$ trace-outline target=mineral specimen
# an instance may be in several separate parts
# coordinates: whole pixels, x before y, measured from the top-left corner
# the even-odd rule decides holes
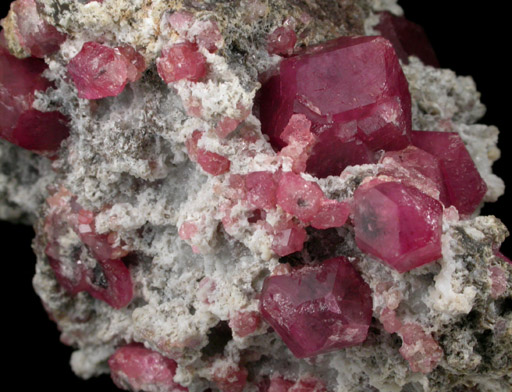
[[[32,224],[37,234],[32,244],[38,260],[33,284],[50,318],[58,325],[62,342],[72,348],[71,369],[82,379],[109,373],[117,387],[135,391],[311,392],[344,391],[450,392],[455,391],[510,391],[512,387],[512,263],[499,250],[508,232],[495,216],[478,216],[483,203],[494,201],[504,192],[503,182],[490,170],[497,157],[497,128],[476,124],[484,110],[473,82],[439,66],[422,30],[404,17],[395,0],[292,1],[14,0],[0,32],[0,137],[0,218]]]

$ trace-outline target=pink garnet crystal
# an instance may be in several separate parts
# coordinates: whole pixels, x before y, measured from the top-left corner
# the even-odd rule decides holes
[[[44,227],[48,242],[45,250],[46,256],[59,284],[72,295],[85,291],[95,298],[105,302],[116,309],[123,308],[131,302],[133,295],[133,285],[129,269],[120,258],[126,256],[128,252],[115,245],[115,233],[103,234],[96,233],[94,222],[94,215],[92,211],[83,210],[66,191],[61,191],[48,199],[49,204],[54,207],[46,218]],[[62,244],[61,239],[69,235],[70,228],[76,235],[73,243]],[[73,246],[73,252],[69,251],[69,246]]]
[[[14,14],[16,23],[15,30],[16,37],[22,47],[34,57],[42,58],[46,55],[51,54],[57,51],[66,38],[66,35],[61,33],[54,27],[47,23],[39,14],[35,0],[16,0],[11,5],[11,12]]]
[[[391,42],[396,51],[398,56],[404,63],[408,64],[408,57],[412,55],[418,57],[424,64],[439,67],[439,63],[436,55],[422,27],[410,21],[403,17],[396,16],[388,12],[381,12],[379,24],[375,27],[383,36]]]
[[[283,340],[295,356],[299,358],[309,357],[331,351],[360,344],[366,339],[372,316],[372,307],[371,290],[348,260],[343,257],[337,257],[313,266],[306,266],[286,274],[268,277],[265,281],[260,298],[260,310],[263,317]]]
[[[61,143],[69,134],[66,117],[59,112],[41,112],[32,108],[36,91],[43,91],[52,85],[41,74],[47,67],[43,61],[35,58],[19,59],[11,55],[6,48],[3,33],[0,33],[0,137],[14,144],[35,152],[53,155],[58,149]]]
[[[175,361],[156,352],[145,348],[142,344],[132,343],[118,349],[108,360],[112,379],[117,386],[122,389],[138,391],[148,391],[157,390],[161,392],[166,392],[187,391],[188,389],[174,382],[174,377],[176,373],[177,365]]]
[[[207,65],[206,58],[198,51],[198,47],[195,43],[183,42],[172,46],[163,50],[161,55],[157,60],[157,69],[160,76],[167,84],[184,79],[195,82],[200,80],[207,74]]]
[[[443,208],[441,203],[415,188],[393,181],[385,182],[378,179],[374,179],[358,188],[354,194],[354,203],[353,207],[356,242],[359,248],[364,252],[377,257],[393,268],[402,273],[433,261],[441,257],[442,214]]]
[[[97,99],[119,95],[124,89],[128,82],[132,82],[140,78],[141,73],[145,68],[144,58],[131,47],[112,48],[95,42],[87,42],[83,46],[80,52],[69,62],[67,70],[77,89],[79,98],[92,99]]]
[[[438,160],[444,183],[444,190],[445,200],[441,199],[446,206],[455,206],[462,216],[467,216],[472,214],[480,204],[487,191],[487,187],[480,175],[460,136],[456,133],[444,132],[420,131],[412,131],[412,141],[414,145],[436,157]]]
[[[281,135],[293,114],[304,114],[312,124],[311,131],[318,138],[307,164],[307,172],[319,177],[339,174],[346,166],[375,162],[378,158],[376,152],[380,150],[400,150],[410,144],[411,116],[411,99],[407,83],[392,45],[383,37],[342,37],[307,49],[295,56],[283,60],[280,64],[280,73],[269,80],[262,88],[260,99],[260,117],[263,132],[268,135],[273,146],[279,150],[287,144]]]
[[[269,54],[276,54],[285,56],[292,54],[297,40],[294,30],[288,27],[278,27],[271,33],[269,35],[267,39],[267,50]]]

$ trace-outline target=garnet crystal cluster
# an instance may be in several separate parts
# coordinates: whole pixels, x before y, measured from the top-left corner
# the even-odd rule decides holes
[[[109,372],[117,387],[135,391],[405,391],[509,391],[511,387],[512,341],[512,263],[498,250],[508,231],[496,217],[479,216],[479,207],[503,194],[503,183],[490,169],[497,156],[497,129],[475,123],[484,112],[472,80],[441,69],[422,29],[403,17],[394,1],[361,0],[353,1],[135,1],[15,0],[1,26],[0,41],[0,168],[0,218],[34,224],[37,263],[34,287],[51,319],[57,323],[63,343],[73,347],[72,370],[83,379]]]

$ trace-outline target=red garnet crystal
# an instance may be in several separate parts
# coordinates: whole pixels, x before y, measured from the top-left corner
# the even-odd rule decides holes
[[[307,49],[298,55],[285,59],[281,62],[279,75],[272,77],[262,88],[260,104],[260,119],[262,123],[262,131],[268,135],[273,146],[281,150],[286,144],[282,134],[293,114],[304,114],[312,124],[311,130],[318,138],[307,164],[307,171],[318,177],[340,174],[346,166],[375,162],[377,158],[376,152],[380,150],[400,150],[410,144],[411,116],[411,99],[406,79],[401,69],[397,56],[390,42],[381,37],[343,37]]]
[[[119,388],[140,391],[144,391],[157,390],[161,392],[166,392],[187,391],[188,389],[174,382],[174,377],[176,373],[177,365],[175,361],[156,352],[145,348],[142,344],[133,343],[120,348],[110,357],[108,361],[113,381]]]
[[[199,52],[196,44],[188,42],[184,42],[172,46],[163,50],[161,55],[157,60],[157,69],[160,76],[167,84],[184,79],[195,82],[200,80],[207,74],[207,65],[206,58]]]
[[[265,281],[260,298],[260,310],[263,317],[280,336],[295,356],[299,358],[308,357],[343,348],[360,344],[366,339],[372,316],[372,305],[371,292],[369,287],[348,260],[343,257],[338,257],[313,266],[306,266],[287,274],[268,277]]]
[[[408,64],[408,57],[411,55],[418,57],[424,64],[439,67],[439,63],[435,53],[422,27],[410,21],[403,17],[396,16],[388,12],[381,12],[379,24],[375,27],[383,36],[391,42],[396,51],[398,56],[404,63]]]
[[[57,51],[66,38],[66,35],[61,33],[54,27],[47,23],[39,14],[35,0],[16,0],[11,5],[11,9],[15,22],[14,32],[19,43],[31,56],[42,58],[46,55],[51,54]]]
[[[111,306],[118,309],[127,306],[133,298],[133,285],[129,269],[120,258],[129,253],[120,247],[114,245],[115,239],[115,233],[103,234],[98,234],[95,229],[93,212],[82,209],[66,191],[62,191],[47,199],[54,207],[46,218],[44,227],[48,242],[45,250],[46,256],[59,284],[72,295],[85,291],[95,298],[105,302]],[[72,243],[62,243],[61,239],[69,235],[70,230],[76,234]],[[71,253],[69,247],[73,247],[73,251]]]
[[[441,257],[442,214],[443,208],[441,203],[414,188],[395,181],[384,182],[377,178],[357,188],[354,197],[354,221],[356,241],[359,248],[364,252],[379,258],[393,268],[402,273],[433,261]]]
[[[145,68],[144,58],[131,47],[125,47],[113,48],[94,42],[88,42],[83,45],[81,50],[68,64],[68,72],[76,87],[80,98],[95,99],[119,95],[124,89],[128,82],[132,82],[140,78],[141,73]]]
[[[47,67],[44,61],[35,58],[19,59],[11,55],[6,48],[3,33],[0,33],[0,137],[14,144],[35,152],[53,155],[58,149],[61,143],[69,134],[66,117],[59,112],[41,112],[32,108],[36,91],[44,91],[52,84],[41,75]]]
[[[487,186],[481,177],[461,138],[457,133],[443,132],[419,131],[412,131],[412,141],[414,145],[436,157],[438,160],[444,183],[444,190],[445,200],[441,199],[446,206],[454,205],[462,216],[467,216],[472,214],[481,203],[487,190]]]

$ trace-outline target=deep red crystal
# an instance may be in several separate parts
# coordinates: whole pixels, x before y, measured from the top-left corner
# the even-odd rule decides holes
[[[362,251],[377,257],[393,268],[402,273],[433,261],[441,257],[442,214],[443,208],[441,203],[421,192],[416,188],[392,181],[386,182],[376,179],[359,187],[354,194],[354,204],[353,208],[356,243]]]
[[[268,277],[265,281],[260,298],[260,310],[263,317],[276,331],[296,357],[304,358],[339,349],[360,344],[365,341],[372,316],[372,302],[370,288],[347,259],[338,257],[313,266],[306,266],[286,274]]]
[[[419,131],[412,131],[412,141],[414,145],[436,157],[439,161],[439,165],[443,179],[446,195],[446,199],[442,200],[446,206],[454,205],[462,216],[466,216],[471,215],[482,202],[487,190],[487,186],[481,177],[461,138],[457,133],[445,132]]]
[[[403,17],[396,16],[388,12],[381,12],[379,16],[379,23],[375,28],[387,39],[392,43],[398,56],[404,63],[408,64],[408,57],[412,55],[418,57],[424,64],[439,67],[439,63],[436,55],[423,28],[419,25],[412,22]]]
[[[94,42],[86,42],[79,53],[69,62],[67,69],[70,76],[77,88],[79,97],[89,99],[97,99],[119,95],[124,89],[128,82],[132,82],[140,78],[141,73],[145,68],[144,58],[132,48],[124,46],[117,48],[113,48]]]
[[[6,48],[2,32],[0,36],[0,137],[12,143],[35,152],[53,155],[58,149],[61,143],[69,134],[67,118],[59,112],[42,112],[32,108],[36,91],[44,91],[52,84],[41,75],[47,67],[44,61],[35,58],[19,59],[11,55]]]
[[[306,49],[295,56],[285,59],[281,62],[279,75],[273,77],[262,87],[260,99],[260,117],[263,132],[269,135],[272,145],[279,150],[285,146],[282,134],[292,115],[297,113],[304,114],[312,123],[312,132],[317,136],[318,140],[307,163],[307,171],[319,177],[339,174],[346,166],[374,162],[377,158],[376,152],[380,150],[399,150],[410,144],[411,115],[411,100],[406,79],[402,71],[397,57],[389,41],[381,37],[344,37]]]

